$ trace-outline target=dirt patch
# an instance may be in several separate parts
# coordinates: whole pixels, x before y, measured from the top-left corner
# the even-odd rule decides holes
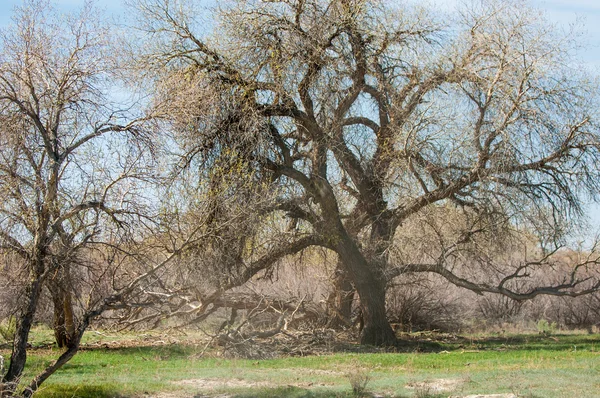
[[[448,398],[518,398],[515,394],[509,393],[505,394],[479,394],[463,396],[452,396]]]
[[[240,379],[190,379],[188,380],[181,380],[173,383],[173,384],[201,389],[208,389],[212,390],[220,388],[242,388],[265,387],[275,387],[279,385],[264,381],[252,381]]]
[[[272,388],[285,386],[309,389],[316,387],[323,387],[327,385],[332,385],[331,383],[313,382],[285,383],[275,383],[264,381],[252,381],[241,379],[219,379],[210,378],[206,379],[190,379],[173,382],[173,384],[184,387],[190,387],[202,391],[191,396],[189,392],[181,392],[159,393],[155,395],[144,395],[143,398],[230,398],[234,396],[229,393],[223,393],[215,395],[215,390],[221,389],[238,388],[252,388],[261,387]],[[327,370],[322,373],[330,374]],[[314,372],[319,374],[319,371]]]
[[[145,395],[135,398],[230,398],[233,396],[228,394],[208,395],[196,394],[192,395],[186,392],[187,393],[180,392],[182,393],[159,393],[155,395]]]
[[[436,379],[434,380],[427,380],[420,382],[412,382],[408,383],[405,387],[410,389],[414,389],[421,392],[428,394],[435,394],[452,391],[458,388],[462,384],[464,383],[464,380],[458,379]]]
[[[211,378],[207,379],[193,379],[177,381],[173,383],[180,386],[192,387],[201,391],[221,389],[238,388],[248,388],[263,387],[272,388],[285,386],[302,388],[321,387],[330,385],[334,385],[334,383],[328,383],[321,381],[282,382],[280,383],[268,381],[254,381],[243,379],[222,379]],[[325,370],[300,370],[301,373],[311,375],[320,375],[337,376],[343,373]]]
[[[286,370],[290,370],[296,373],[300,373],[310,375],[314,375],[335,376],[344,376],[347,374],[346,373],[339,371],[330,370],[316,369],[294,368],[286,368]]]

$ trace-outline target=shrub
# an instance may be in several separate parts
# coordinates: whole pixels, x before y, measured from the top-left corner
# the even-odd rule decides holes
[[[553,334],[557,331],[558,327],[556,322],[549,323],[548,321],[544,319],[540,319],[537,323],[536,325],[538,332],[544,334],[548,335]]]
[[[358,365],[354,365],[346,375],[351,385],[352,389],[353,396],[358,397],[364,397],[367,392],[367,386],[370,381],[370,375],[369,370],[365,368]]]

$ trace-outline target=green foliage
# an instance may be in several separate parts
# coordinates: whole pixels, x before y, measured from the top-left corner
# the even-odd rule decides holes
[[[546,335],[552,335],[556,333],[558,329],[556,322],[549,323],[546,319],[541,319],[537,322],[536,327],[539,333]]]
[[[63,397],[78,398],[121,398],[126,396],[119,394],[114,385],[99,385],[95,384],[91,385],[71,385],[55,384],[48,388],[42,387],[42,396],[50,398],[59,398]]]
[[[16,318],[13,316],[11,316],[7,319],[3,320],[0,324],[0,335],[2,339],[8,342],[13,341],[15,336],[16,330]]]

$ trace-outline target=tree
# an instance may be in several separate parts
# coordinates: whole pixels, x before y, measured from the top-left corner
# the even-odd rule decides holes
[[[96,9],[88,1],[78,15],[61,16],[44,0],[28,0],[15,9],[14,24],[0,35],[0,196],[0,251],[26,270],[25,291],[16,314],[16,333],[9,367],[2,379],[0,395],[14,395],[26,362],[28,339],[43,288],[47,286],[53,298],[55,315],[54,328],[58,345],[66,349],[58,360],[37,376],[23,394],[30,397],[42,382],[76,353],[83,333],[94,317],[116,304],[132,290],[128,279],[119,279],[124,261],[132,262],[135,245],[132,237],[143,236],[142,222],[148,214],[142,199],[145,187],[138,183],[150,175],[148,168],[151,162],[139,119],[132,118],[131,112],[110,97],[116,81],[109,28],[96,18]],[[83,282],[91,284],[84,297],[80,288]],[[100,292],[99,285],[113,282],[111,287]]]
[[[199,164],[200,171],[228,163],[231,180],[252,174],[277,196],[263,213],[289,217],[311,245],[322,246],[337,253],[360,298],[363,320],[362,343],[380,345],[395,343],[395,336],[385,317],[386,282],[403,273],[432,272],[473,291],[500,293],[521,301],[542,294],[578,296],[599,289],[599,278],[580,277],[578,272],[585,268],[597,269],[597,261],[583,262],[556,285],[531,287],[516,282],[529,277],[529,268],[545,266],[545,260],[519,263],[498,280],[477,280],[453,271],[463,249],[477,247],[473,243],[479,236],[492,237],[510,231],[509,225],[532,229],[548,238],[558,238],[570,215],[579,214],[584,192],[595,194],[599,186],[599,151],[596,83],[572,66],[569,36],[562,37],[535,11],[520,1],[472,3],[445,25],[437,15],[417,7],[392,5],[370,0],[329,0],[233,1],[216,10],[213,34],[199,23],[192,2],[168,0],[140,0],[142,31],[148,34],[151,50],[146,65],[158,66],[155,110],[170,122],[187,154],[186,164]],[[467,222],[460,222],[451,242],[444,241],[433,262],[395,263],[389,252],[405,223],[430,209],[447,207],[464,212]]]

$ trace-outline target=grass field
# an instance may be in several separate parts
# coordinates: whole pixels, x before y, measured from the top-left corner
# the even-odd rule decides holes
[[[225,397],[353,397],[351,381],[358,383],[367,377],[366,391],[372,396],[407,397],[462,397],[473,394],[512,393],[519,397],[589,397],[600,397],[600,335],[581,334],[482,336],[443,338],[431,343],[432,336],[422,336],[426,348],[436,347],[430,352],[383,353],[337,353],[317,356],[293,357],[265,360],[222,359],[213,354],[200,355],[204,346],[198,345],[166,342],[148,346],[142,336],[133,341],[121,336],[95,336],[91,334],[86,348],[44,384],[35,397],[159,397],[163,398],[216,396]],[[31,351],[28,377],[49,363],[59,353],[53,348],[38,348]]]

